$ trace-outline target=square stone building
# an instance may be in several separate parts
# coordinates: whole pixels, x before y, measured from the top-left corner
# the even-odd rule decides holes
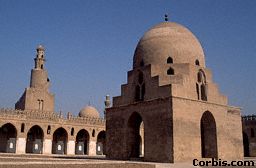
[[[242,118],[243,136],[244,152],[244,156],[247,157],[256,157],[256,115],[249,115],[247,116],[243,116]]]
[[[193,159],[212,158],[218,158],[224,160],[243,159],[243,150],[242,129],[240,109],[236,107],[229,106],[227,97],[220,93],[218,86],[212,79],[212,73],[205,65],[205,57],[203,49],[199,41],[191,31],[182,25],[172,22],[166,21],[155,26],[148,30],[139,41],[134,54],[133,63],[133,69],[128,72],[127,84],[121,85],[121,95],[113,98],[113,107],[106,109],[106,139],[107,157],[111,159],[116,159],[127,160],[140,158],[145,161],[168,162],[192,162]],[[144,128],[144,135],[140,135],[142,125]]]

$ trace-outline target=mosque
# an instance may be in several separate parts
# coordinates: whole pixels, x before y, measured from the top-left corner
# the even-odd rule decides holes
[[[0,152],[6,152],[23,154],[27,153],[81,155],[105,155],[109,159],[127,160],[140,159],[144,161],[165,162],[186,162],[194,159],[219,158],[226,160],[241,160],[243,156],[243,143],[241,113],[240,108],[228,105],[228,98],[220,92],[218,86],[212,79],[212,72],[205,66],[205,54],[199,41],[193,33],[186,27],[177,23],[168,21],[166,16],[165,21],[154,26],[147,31],[138,42],[134,53],[132,70],[128,71],[127,83],[121,86],[121,95],[113,98],[112,107],[108,95],[105,102],[106,119],[100,118],[98,111],[94,107],[88,106],[80,111],[78,116],[74,116],[69,112],[66,117],[54,112],[54,94],[49,92],[50,81],[45,68],[45,50],[43,46],[38,46],[35,60],[35,66],[31,71],[30,87],[26,88],[21,97],[15,105],[15,109],[0,109]]]
[[[61,113],[54,113],[54,94],[49,92],[50,81],[45,66],[45,50],[43,46],[39,45],[36,50],[37,54],[34,60],[35,64],[34,68],[31,70],[30,87],[26,88],[20,99],[19,99],[15,105],[15,110],[11,109],[0,109],[0,152],[23,154],[27,153],[46,154],[88,155],[101,155],[105,154],[105,121],[102,117],[101,119],[98,111],[93,106],[86,106],[80,111],[78,116],[73,116],[69,112],[65,118]],[[109,104],[108,99],[105,104]]]

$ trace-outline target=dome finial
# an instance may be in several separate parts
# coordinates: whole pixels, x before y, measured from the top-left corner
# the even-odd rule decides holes
[[[165,20],[167,23],[168,19],[169,21],[168,14],[165,14]]]

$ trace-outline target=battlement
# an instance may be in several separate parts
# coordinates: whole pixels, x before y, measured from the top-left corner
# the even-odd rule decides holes
[[[63,115],[59,113],[55,112],[48,111],[32,110],[18,110],[7,108],[1,108],[0,111],[0,118],[4,117],[5,118],[27,119],[40,120],[45,120],[55,122],[57,123],[60,122],[68,124],[83,124],[96,125],[100,125],[104,126],[105,124],[105,119],[101,118],[85,117],[79,117],[67,116],[67,118],[63,117]]]
[[[246,116],[242,116],[242,120],[245,121],[251,120],[256,121],[256,115],[248,115]]]

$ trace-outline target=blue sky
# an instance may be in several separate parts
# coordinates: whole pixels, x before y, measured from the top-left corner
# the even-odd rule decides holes
[[[165,12],[169,14],[170,20],[185,25],[197,36],[203,46],[206,57],[206,64],[213,72],[214,81],[218,84],[221,92],[229,97],[229,104],[242,107],[242,114],[251,114],[256,113],[256,77],[255,73],[256,67],[256,24],[255,20],[256,12],[256,0],[250,0],[171,0],[131,0],[127,1],[113,0],[28,0],[0,0],[0,79],[0,107],[14,107],[15,102],[19,99],[25,88],[29,86],[30,71],[34,64],[33,59],[36,53],[35,49],[38,44],[43,44],[46,49],[47,68],[51,82],[51,91],[55,94],[56,104],[54,110],[58,111],[78,113],[80,109],[89,103],[102,112],[104,105],[104,98],[107,93],[114,97],[120,94],[120,85],[126,83],[127,71],[131,70],[134,50],[140,37],[152,26],[163,21]]]

